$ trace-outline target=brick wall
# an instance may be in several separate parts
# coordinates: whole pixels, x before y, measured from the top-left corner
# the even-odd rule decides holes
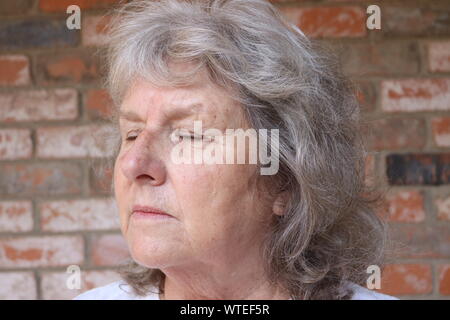
[[[116,209],[108,189],[111,173],[98,170],[99,160],[110,153],[97,144],[93,136],[109,128],[104,119],[108,114],[109,97],[102,89],[100,79],[103,69],[96,52],[105,37],[104,28],[107,19],[101,17],[105,9],[119,1],[113,0],[0,0],[0,299],[23,298],[34,299],[73,298],[79,291],[66,289],[67,265],[79,264],[83,271],[81,291],[117,280],[113,267],[128,256],[126,246],[120,234]],[[392,0],[388,1],[344,0],[273,0],[286,16],[309,35],[335,48],[340,54],[343,68],[360,87],[359,95],[368,126],[367,142],[372,152],[367,159],[368,182],[377,176],[389,189],[385,210],[396,240],[403,245],[398,256],[383,272],[382,291],[404,298],[450,298],[450,74],[450,3],[446,1]],[[78,4],[82,10],[82,30],[68,30],[65,23],[66,9],[69,4]],[[369,4],[379,4],[382,13],[381,30],[369,30],[365,27],[366,9]]]

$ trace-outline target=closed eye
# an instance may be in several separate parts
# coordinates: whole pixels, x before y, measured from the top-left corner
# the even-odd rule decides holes
[[[185,138],[193,140],[200,140],[204,138],[204,136],[203,135],[199,135],[189,134],[191,135],[187,134],[189,135],[180,135],[180,138]]]
[[[136,132],[133,131],[133,132],[130,132],[128,136],[127,136],[125,140],[128,141],[132,141],[136,140],[137,137]],[[133,134],[134,133],[134,136]]]
[[[196,141],[194,140],[201,141],[210,142],[214,140],[213,137],[209,136],[193,134],[180,134],[179,137],[180,141],[187,140]]]

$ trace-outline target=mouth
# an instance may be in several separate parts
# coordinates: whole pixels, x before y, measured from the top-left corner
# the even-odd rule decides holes
[[[160,210],[160,209],[148,206],[136,205],[134,206],[133,206],[131,215],[133,216],[146,217],[152,217],[169,218],[173,218],[173,216],[164,211]]]

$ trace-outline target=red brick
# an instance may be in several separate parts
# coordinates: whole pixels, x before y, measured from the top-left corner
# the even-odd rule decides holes
[[[57,89],[53,90],[40,90],[24,91],[4,93],[0,93],[0,104],[2,107],[0,110],[0,121],[7,122],[30,121],[57,120],[71,120],[76,118],[78,114],[77,103],[77,91],[73,89]]]
[[[22,55],[4,55],[0,57],[0,70],[3,70],[0,74],[0,85],[10,85],[14,86],[21,85],[26,85],[30,83],[29,61],[27,57]]]
[[[445,42],[432,42],[427,45],[428,50],[428,67],[431,72],[450,72],[450,40]]]
[[[37,299],[37,288],[35,278],[33,272],[0,272],[0,300],[33,300]]]
[[[437,216],[439,220],[446,220],[450,221],[450,196],[445,197],[443,196],[438,196],[435,200],[435,205],[437,209]]]
[[[23,15],[28,13],[32,7],[34,3],[34,0],[16,0],[12,1],[0,1],[0,15]]]
[[[107,40],[108,24],[111,18],[110,16],[88,16],[83,19],[82,24],[82,44],[86,46],[99,46],[104,45],[106,40]]]
[[[380,291],[386,294],[393,295],[408,295],[427,294],[432,292],[432,279],[431,266],[424,264],[392,264],[385,267],[382,272],[381,287]]]
[[[375,175],[375,158],[373,154],[370,154],[366,156],[365,161],[365,184],[368,185],[372,185],[374,181]]]
[[[382,109],[389,112],[406,112],[429,111],[439,111],[450,110],[450,78],[440,78],[438,79],[412,79],[390,80],[384,80],[381,84],[381,101]]]
[[[0,164],[0,194],[17,195],[48,195],[71,194],[76,194],[80,193],[82,176],[81,169],[79,165],[71,163],[50,163],[17,164]]]
[[[386,119],[381,119],[368,122],[368,126],[363,130],[368,146],[372,150],[394,150],[406,148],[413,148],[420,149],[424,147],[426,142],[426,135],[425,122],[423,119],[391,118]]]
[[[102,164],[93,163],[90,167],[89,173],[90,187],[91,193],[94,194],[111,195],[112,193],[111,186],[112,188],[112,180],[113,170],[112,166],[106,166]]]
[[[389,192],[386,196],[386,200],[388,220],[392,221],[401,222],[420,222],[425,219],[424,198],[422,192],[413,190],[403,190],[401,191],[393,191]]]
[[[127,244],[126,242],[121,234],[107,234],[105,235],[100,235],[96,236],[92,239],[91,248],[91,260],[94,265],[99,266],[113,266],[118,265],[128,259],[130,256]]]
[[[79,264],[83,262],[83,254],[84,246],[82,236],[31,236],[29,237],[7,238],[0,239],[0,267],[7,268],[33,267],[48,266],[63,266],[73,264]]]
[[[107,147],[103,140],[112,134],[112,127],[106,124],[91,124],[93,125],[75,126],[38,128],[36,133],[37,139],[37,156],[43,158],[64,158],[87,157],[106,157],[110,156],[111,152]]]
[[[93,89],[86,92],[85,103],[85,108],[88,114],[91,119],[108,119],[112,114],[113,103],[111,98],[105,89]]]
[[[436,146],[441,147],[450,147],[450,117],[436,117],[438,118],[433,118],[431,122],[432,128],[433,138],[436,145]]]
[[[71,5],[75,5],[79,6],[81,10],[86,9],[94,9],[105,8],[116,4],[120,2],[120,0],[40,0],[39,5],[40,9],[45,12],[66,12],[67,7]]]
[[[450,258],[450,227],[445,224],[438,224],[434,226],[425,225],[422,223],[391,223],[390,226],[396,257],[401,258],[411,258],[415,259],[432,258]]]
[[[450,266],[448,263],[447,265],[443,265],[439,266],[439,290],[440,294],[445,295],[450,295]]]
[[[286,7],[280,8],[281,13],[292,23],[296,24],[307,36],[316,38],[321,37],[339,38],[344,37],[361,37],[366,35],[366,13],[361,7],[351,6],[346,7],[326,7],[304,8],[298,8]]]
[[[116,230],[120,228],[118,211],[114,199],[110,198],[106,199],[94,199],[47,201],[40,204],[41,229],[45,231],[50,231],[54,232],[63,231],[102,230]]]
[[[8,159],[9,160],[13,159],[30,158],[32,151],[32,146],[31,135],[30,130],[26,129],[0,129],[0,160]]]
[[[442,35],[450,35],[450,8],[447,1],[426,1],[421,3],[410,4],[404,1],[400,5],[390,5],[391,1],[385,1],[385,5],[381,5],[381,16],[382,14],[381,30],[384,36],[388,37],[395,36],[424,36],[431,35],[435,36]]]
[[[31,231],[33,227],[33,215],[31,203],[30,201],[0,201],[0,232],[16,232]]]
[[[49,55],[42,55],[37,58],[37,75],[36,73],[37,82],[44,85],[58,83],[66,83],[71,84],[84,82],[94,82],[99,80],[100,76],[99,72],[100,68],[99,63],[94,53],[89,51],[73,52],[69,54]]]
[[[68,277],[72,275],[72,273],[60,272],[43,272],[41,276],[42,279],[41,284],[42,298],[45,300],[68,300],[72,299],[83,292],[98,287],[103,286],[116,281],[120,279],[120,275],[113,270],[90,270],[88,271],[81,269],[81,289],[69,289],[66,284]]]
[[[371,75],[388,75],[395,74],[412,75],[418,73],[420,60],[419,47],[414,42],[404,41],[380,41],[373,43],[355,43],[339,45],[337,49],[342,63],[342,67],[344,72],[349,75],[361,77]]]
[[[356,85],[356,96],[360,105],[361,110],[364,112],[371,112],[375,110],[376,100],[377,95],[376,90],[373,84],[369,81],[359,81]]]

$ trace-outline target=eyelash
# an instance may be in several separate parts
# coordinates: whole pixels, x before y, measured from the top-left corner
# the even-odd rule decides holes
[[[202,140],[206,138],[206,137],[202,135],[198,136],[193,134],[189,135],[179,135],[179,138],[190,138],[192,140]]]
[[[126,141],[133,141],[138,137],[136,136],[130,136],[132,137],[128,137],[127,136]]]
[[[211,138],[203,135],[199,136],[197,136],[193,134],[189,135],[179,135],[179,138],[190,138],[192,140],[211,140]],[[133,141],[138,137],[136,136],[129,136],[124,140],[129,141]]]

